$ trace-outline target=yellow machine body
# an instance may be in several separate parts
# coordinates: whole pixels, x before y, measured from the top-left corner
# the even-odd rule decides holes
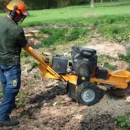
[[[126,89],[128,86],[129,81],[130,83],[130,72],[129,72],[125,70],[119,70],[113,71],[108,69],[108,73],[107,78],[106,80],[102,79],[99,79],[93,76],[90,78],[90,82],[98,83],[109,84],[107,85],[112,85],[116,88],[122,89]],[[93,74],[91,75],[94,75],[94,71]]]
[[[125,89],[128,87],[128,83],[130,82],[130,72],[129,72],[125,70],[119,70],[113,71],[108,69],[108,72],[107,79],[96,78],[95,75],[95,71],[93,71],[92,76],[90,78],[90,82],[92,82],[98,84],[98,87],[103,90],[107,90],[108,89],[103,86],[99,84],[105,84],[114,86],[114,88]],[[78,76],[74,75],[75,74],[70,74],[60,75],[55,71],[52,69],[52,66],[49,62],[47,65],[46,60],[46,56],[45,58],[43,57],[35,51],[32,47],[28,47],[28,49],[26,51],[36,59],[40,64],[39,63],[39,68],[42,73],[42,77],[58,79],[59,80],[66,81],[72,83],[72,84],[77,85],[77,82]],[[81,78],[84,79],[84,77]]]

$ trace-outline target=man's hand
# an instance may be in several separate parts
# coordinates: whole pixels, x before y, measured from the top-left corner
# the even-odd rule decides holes
[[[34,40],[28,40],[28,42],[24,48],[26,50],[30,45],[32,47],[34,44]]]

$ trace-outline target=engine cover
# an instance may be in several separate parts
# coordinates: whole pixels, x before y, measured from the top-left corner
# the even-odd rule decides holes
[[[63,56],[55,55],[57,56],[53,56],[52,63],[52,69],[53,69],[59,74],[66,74],[67,72],[67,67],[68,61],[67,57]]]
[[[75,46],[77,47],[72,47],[71,56],[72,54],[73,67],[76,75],[81,76],[90,77],[90,75],[91,75],[94,68],[97,64],[97,59],[96,50],[88,48],[79,47]]]
[[[89,67],[86,61],[80,60],[76,61],[78,62],[74,62],[74,68],[76,75],[81,76],[89,76],[90,75],[89,68]]]

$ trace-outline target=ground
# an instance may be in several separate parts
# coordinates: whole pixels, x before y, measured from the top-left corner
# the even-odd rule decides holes
[[[29,67],[22,63],[22,83],[20,92],[19,92],[22,96],[17,97],[16,102],[18,107],[14,109],[10,117],[20,120],[20,125],[12,127],[2,127],[0,130],[57,130],[121,130],[120,124],[117,121],[117,116],[126,115],[130,118],[130,103],[126,101],[126,97],[118,98],[114,96],[108,91],[105,95],[99,102],[94,105],[90,106],[83,105],[73,101],[70,99],[65,91],[67,87],[64,87],[60,81],[38,77],[41,73],[38,68],[32,69],[28,69]],[[125,63],[117,58],[118,53],[121,52],[126,55],[127,51],[126,46],[115,43],[110,43],[105,41],[101,39],[99,35],[95,31],[95,36],[89,44],[88,42],[85,47],[97,49],[97,54],[106,54],[111,55],[114,59],[113,63],[118,69],[127,68],[130,64]]]

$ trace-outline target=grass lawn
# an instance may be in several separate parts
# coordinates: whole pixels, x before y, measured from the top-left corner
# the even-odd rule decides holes
[[[96,19],[99,17],[107,16],[114,15],[119,16],[130,15],[130,1],[128,0],[121,0],[117,2],[116,2],[95,3],[95,8],[90,8],[90,5],[72,6],[60,8],[54,9],[35,10],[33,11],[29,10],[29,15],[21,25],[21,26],[25,27],[30,26],[40,25],[47,24],[72,24],[72,25],[76,22],[77,25],[78,23],[78,22],[83,24],[87,24],[94,23],[95,19]],[[0,16],[2,16],[6,15],[5,13],[1,13]]]
[[[126,15],[126,16],[130,14],[130,9],[129,11],[130,5],[130,1],[127,0],[126,2],[125,0],[122,2],[115,2],[99,3],[95,3],[95,8],[90,8],[90,5],[75,6],[71,6],[62,8],[52,9],[47,9],[41,10],[29,11],[29,15],[30,14],[22,24],[22,26],[30,26],[46,24],[72,24],[72,25],[76,22],[77,25],[78,23],[78,22],[83,24],[87,24],[94,23],[95,19],[97,19],[97,17],[101,17],[106,16],[106,17],[111,15],[122,16]]]

